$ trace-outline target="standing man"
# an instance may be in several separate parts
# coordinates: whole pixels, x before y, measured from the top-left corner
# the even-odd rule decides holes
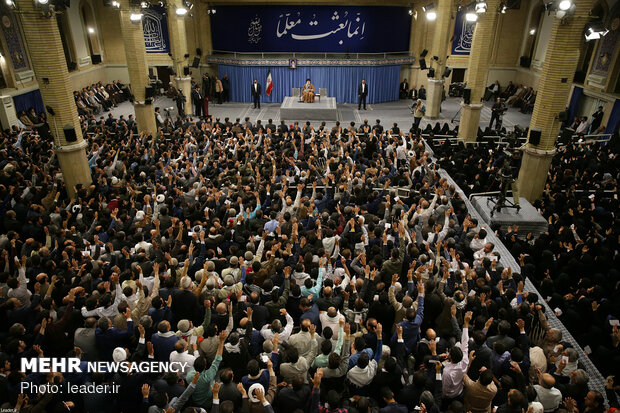
[[[402,83],[401,81],[399,92],[399,98],[401,99],[405,99],[408,97],[409,93],[409,87],[406,77],[403,81]]]
[[[203,97],[200,92],[200,88],[197,84],[194,89],[191,93],[192,100],[194,104],[195,109],[194,114],[199,118],[202,114],[203,101]]]
[[[211,97],[211,90],[212,80],[209,75],[208,73],[207,73],[203,75],[202,86],[203,93],[206,97],[210,99]]]
[[[368,93],[368,86],[365,82],[365,79],[362,79],[361,83],[358,87],[358,110],[361,110],[362,104],[363,102],[364,110],[366,110],[366,100]]]
[[[186,99],[181,89],[178,89],[178,93],[176,99],[176,103],[178,112],[177,112],[179,116],[183,119],[185,118],[185,113],[184,109],[185,105],[185,99]]]
[[[224,75],[222,79],[221,79],[223,91],[222,98],[223,102],[228,102],[230,99],[229,95],[230,85],[230,81],[227,75]]]
[[[416,131],[416,134],[419,133],[419,126],[422,119],[425,114],[426,109],[421,99],[418,99],[412,110],[414,115],[414,127]]]
[[[504,109],[504,106],[501,100],[502,99],[498,97],[492,107],[492,114],[491,119],[489,124],[489,128],[492,128],[493,123],[495,122],[496,126],[496,130],[501,128],[501,117],[503,113]]]
[[[261,86],[257,81],[255,78],[251,87],[251,94],[253,99],[254,109],[260,109]]]
[[[604,115],[603,108],[602,106],[599,106],[597,111],[596,112],[592,114],[591,120],[590,131],[591,134],[595,134],[597,129],[600,127]]]

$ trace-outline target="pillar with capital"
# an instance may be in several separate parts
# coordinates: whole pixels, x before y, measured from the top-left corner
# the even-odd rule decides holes
[[[434,69],[434,76],[428,79],[426,112],[426,116],[431,119],[437,119],[440,115],[444,86],[443,74],[445,70],[448,52],[448,44],[452,29],[452,12],[454,0],[439,0],[437,3],[435,26],[431,51],[430,56],[426,55],[426,62],[428,67]]]
[[[555,152],[555,144],[562,122],[558,120],[559,114],[565,110],[567,100],[569,95],[573,76],[578,64],[580,46],[584,39],[583,33],[585,25],[590,18],[589,13],[594,4],[593,0],[577,0],[575,4],[575,10],[573,15],[562,18],[555,18],[551,32],[542,72],[539,83],[537,97],[534,107],[529,130],[528,142],[525,146],[518,181],[519,195],[531,201],[538,199],[542,194],[546,181],[550,164]],[[540,132],[540,140],[538,144],[530,143],[532,131]]]
[[[141,12],[139,8],[136,9],[129,0],[119,0],[120,6],[119,14],[121,33],[124,45],[131,89],[134,101],[135,116],[139,131],[147,131],[152,133],[156,133],[157,129],[152,101],[148,102],[146,98],[146,87],[150,85],[143,29],[141,19],[135,18],[132,21],[131,16],[139,16]]]
[[[475,142],[477,137],[481,113],[483,106],[483,99],[487,83],[488,73],[491,55],[497,27],[498,16],[500,4],[500,0],[487,0],[487,9],[485,13],[478,14],[478,19],[475,26],[469,58],[469,62],[465,80],[467,88],[471,90],[471,94],[470,103],[462,103],[458,137],[466,142]]]
[[[169,0],[167,3],[168,6],[167,11],[168,24],[170,41],[172,58],[176,76],[174,79],[177,89],[181,89],[186,99],[185,104],[185,114],[190,115],[194,112],[191,99],[191,75],[184,75],[184,68],[189,66],[189,58],[187,42],[187,37],[185,23],[187,17],[187,10],[182,0]],[[181,14],[177,13],[177,9],[186,9],[186,14]]]
[[[67,65],[55,15],[43,15],[42,10],[36,7],[34,2],[30,0],[17,0],[17,4],[24,34],[28,45],[32,65],[38,82],[54,142],[54,150],[58,159],[67,192],[72,198],[75,194],[74,187],[79,184],[87,186],[92,182],[90,170],[85,150],[87,143],[83,138],[76,105],[72,92]]]

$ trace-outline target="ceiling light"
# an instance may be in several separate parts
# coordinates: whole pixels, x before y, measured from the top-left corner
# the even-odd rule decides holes
[[[112,6],[118,8],[120,8],[120,3],[117,1],[112,1]]]
[[[410,9],[409,8],[408,13],[410,16],[413,15],[413,11],[414,10]]]
[[[145,1],[142,1],[140,4],[141,8],[145,9],[149,7],[149,3]]]
[[[176,10],[176,14],[179,16],[183,16],[187,14],[188,10],[184,7],[177,7]]]
[[[504,14],[505,14],[507,10],[507,6],[505,5],[506,4],[502,5],[501,9],[501,13]]]
[[[469,12],[465,14],[466,21],[471,22],[476,22],[478,18],[479,17],[475,14],[477,13]]]
[[[560,10],[564,11],[568,10],[571,6],[572,4],[570,0],[561,0],[558,6]]]
[[[422,10],[425,12],[432,10],[434,8],[434,4],[433,3],[429,3],[428,5],[422,7]]]
[[[134,23],[138,23],[142,18],[143,14],[141,13],[131,13],[129,19],[130,17],[130,21]]]
[[[430,11],[426,13],[426,16],[427,20],[432,21],[436,20],[437,16],[436,12],[432,11]]]
[[[585,33],[584,33],[586,41],[595,40],[599,39],[607,34],[609,31],[603,24],[601,21],[595,21],[587,24],[586,27]]]
[[[536,31],[535,27],[534,29],[533,27],[529,32],[529,34],[533,36],[534,34],[535,36]]]
[[[479,14],[485,13],[487,9],[487,5],[486,2],[482,1],[479,2],[475,4],[475,12]]]
[[[48,3],[50,1],[48,0],[38,0],[38,3],[44,5]]]
[[[88,27],[88,33],[93,34],[95,32],[94,28],[90,27]]]

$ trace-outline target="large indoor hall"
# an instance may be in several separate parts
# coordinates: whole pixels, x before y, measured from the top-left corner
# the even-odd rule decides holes
[[[112,0],[5,0],[0,3],[0,412],[40,413],[613,413],[620,408],[620,229],[618,187],[620,176],[620,1],[616,0]]]

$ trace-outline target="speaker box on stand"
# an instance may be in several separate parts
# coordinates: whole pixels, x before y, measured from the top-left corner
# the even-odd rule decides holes
[[[200,64],[200,56],[199,58],[198,56],[194,58],[192,65],[193,68],[198,68]]]
[[[426,62],[424,58],[421,58],[419,62],[420,68],[422,70],[426,70],[427,68]]]
[[[190,74],[190,70],[189,66],[184,66],[183,71],[184,76],[189,76]]]
[[[74,128],[70,125],[66,125],[63,129],[64,134],[66,142],[76,142],[77,140],[77,136]]]
[[[463,100],[465,104],[470,104],[471,102],[471,90],[470,88],[467,88],[463,89]]]
[[[540,144],[540,143],[542,132],[540,129],[531,129],[530,132],[528,142],[532,145],[536,146]]]

